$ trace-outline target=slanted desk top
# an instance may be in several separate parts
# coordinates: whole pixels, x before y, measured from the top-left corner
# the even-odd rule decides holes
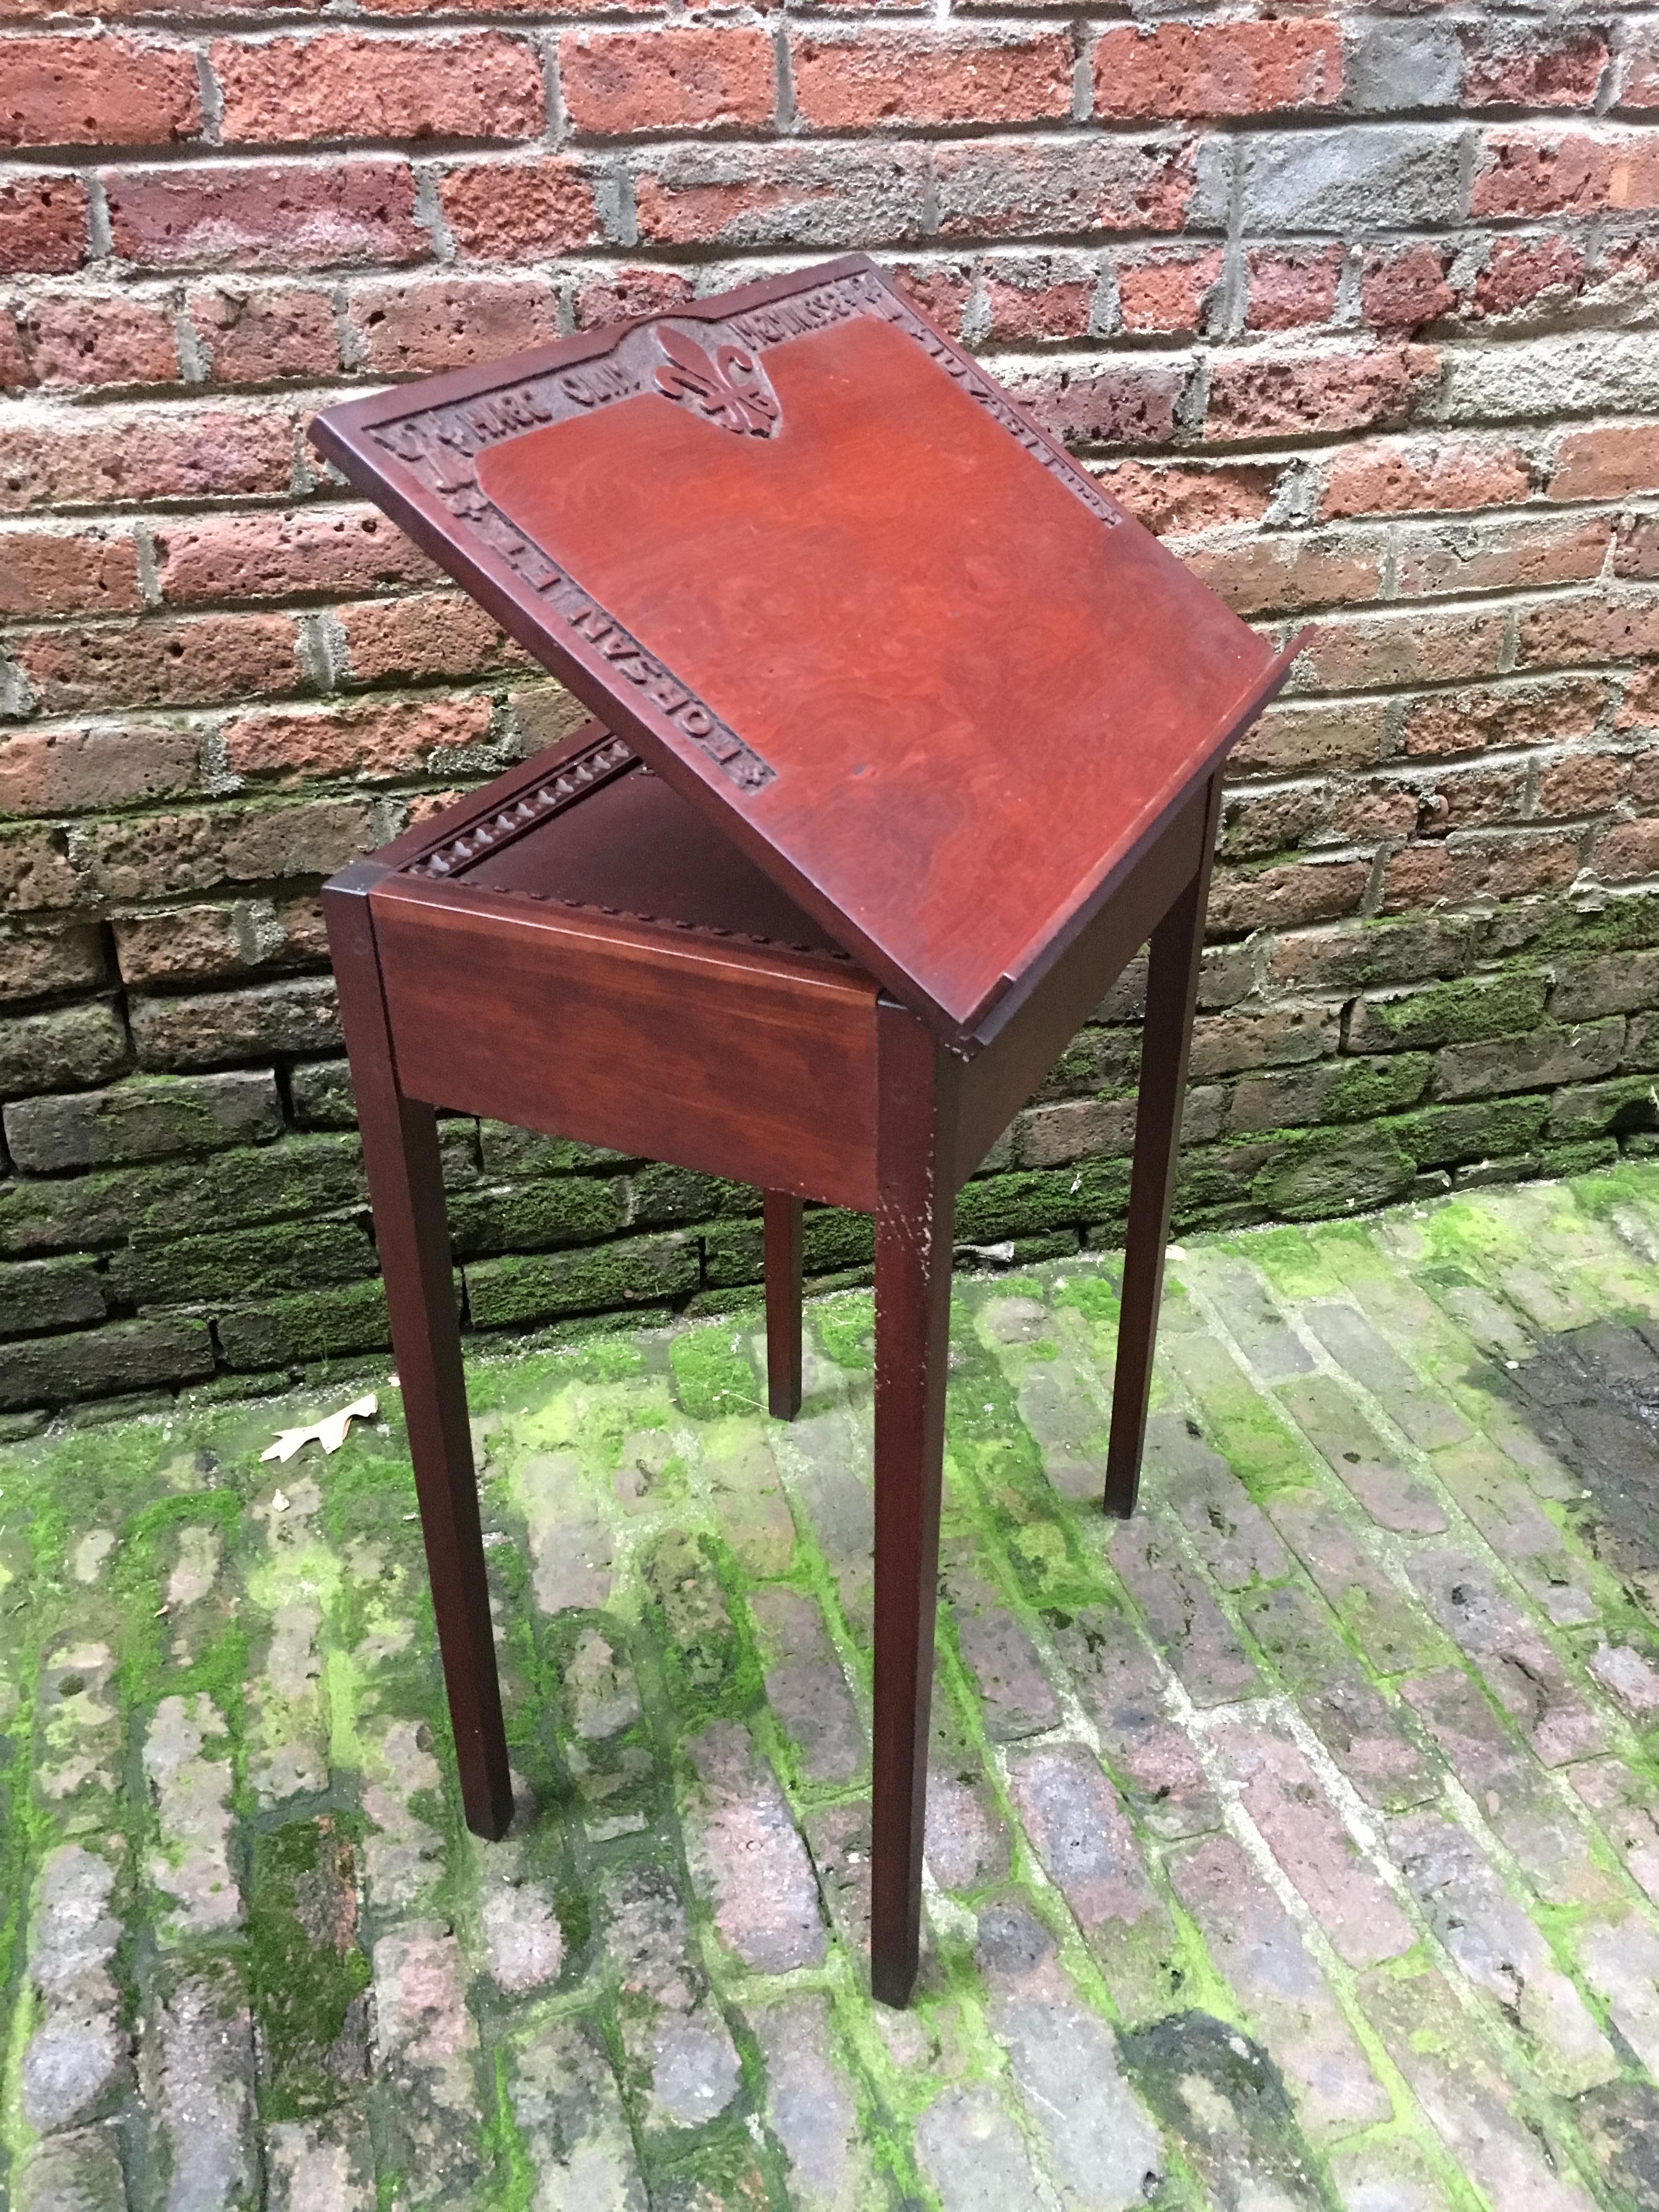
[[[859,257],[549,348],[328,410],[313,430],[317,445],[823,929],[950,1042],[973,1051],[1035,987],[1194,786],[1283,681],[1291,654],[1277,657]]]

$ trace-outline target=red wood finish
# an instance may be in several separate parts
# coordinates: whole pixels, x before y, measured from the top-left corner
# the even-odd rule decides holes
[[[393,877],[371,894],[398,1062],[406,1090],[435,1103],[799,1194],[868,1209],[874,1206],[874,984],[842,964],[720,940],[677,936],[670,925],[650,925]]]
[[[803,1212],[800,1200],[784,1192],[767,1191],[763,1199],[763,1231],[769,1413],[778,1419],[793,1420],[800,1410],[803,1386],[802,1292],[803,1285]]]
[[[1152,934],[1135,1138],[1104,1499],[1106,1511],[1127,1518],[1132,1514],[1137,1495],[1176,1166],[1192,1026],[1197,996],[1212,855],[1221,803],[1222,777],[1218,770],[1207,787],[1197,870]]]
[[[879,1083],[875,1304],[875,1642],[872,1802],[872,1975],[874,1995],[890,2006],[907,2004],[917,1973],[928,1729],[934,1642],[955,1185],[950,1166],[957,1148],[957,1066],[909,1012],[884,998],[878,1010]]]
[[[505,1834],[513,1810],[434,1111],[400,1092],[395,1078],[368,898],[380,869],[362,862],[331,880],[324,898],[413,1465],[466,1820],[473,1832],[493,1839]]]
[[[868,264],[853,261],[755,287],[621,330],[325,412],[317,441],[870,970],[950,1038],[968,1036],[1004,991],[1039,975],[1102,900],[1121,860],[1165,818],[1283,677],[1271,651],[1025,420],[1011,398],[902,303]]]

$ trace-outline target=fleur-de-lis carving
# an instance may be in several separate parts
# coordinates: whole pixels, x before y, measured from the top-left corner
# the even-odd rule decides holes
[[[656,337],[668,359],[656,369],[656,386],[667,397],[690,404],[722,427],[741,434],[770,436],[781,420],[780,405],[755,357],[738,344],[726,343],[717,345],[712,355],[688,334],[666,325],[657,326]]]

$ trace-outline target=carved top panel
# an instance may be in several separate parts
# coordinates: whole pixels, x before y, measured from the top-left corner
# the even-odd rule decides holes
[[[1001,993],[1051,959],[1284,677],[1270,650],[1137,525],[966,354],[933,331],[868,263],[839,263],[546,350],[329,410],[314,434],[324,450],[397,517],[605,721],[851,954],[953,1040],[969,1034]]]

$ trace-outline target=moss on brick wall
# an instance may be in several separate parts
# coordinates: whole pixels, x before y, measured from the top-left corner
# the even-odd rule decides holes
[[[1210,948],[1204,997],[1227,1003],[1203,1018],[1201,1071],[1189,1089],[1175,1219],[1182,1230],[1336,1215],[1457,1186],[1575,1170],[1659,1148],[1659,1015],[1614,1011],[1659,943],[1659,896],[1637,894],[1577,906],[1559,899],[1505,903],[1448,930],[1423,917],[1360,921]],[[0,1200],[0,1402],[13,1413],[91,1396],[149,1392],[227,1372],[252,1384],[386,1347],[389,1340],[343,1063],[328,1057],[270,1073],[133,1079],[111,1090],[17,1101],[6,1110],[16,1171]],[[722,1309],[751,1296],[763,1274],[758,1193],[711,1177],[456,1116],[442,1123],[459,1310],[478,1336],[615,1312]],[[1140,963],[1136,963],[959,1197],[956,1228],[963,1264],[1005,1265],[1119,1239],[1127,1199]],[[868,1275],[872,1227],[867,1218],[821,1207],[805,1216],[808,1273],[840,1283]],[[1273,984],[1287,944],[1298,968],[1294,995]],[[100,1166],[78,1170],[93,1131]],[[1448,973],[1454,943],[1468,972]]]

